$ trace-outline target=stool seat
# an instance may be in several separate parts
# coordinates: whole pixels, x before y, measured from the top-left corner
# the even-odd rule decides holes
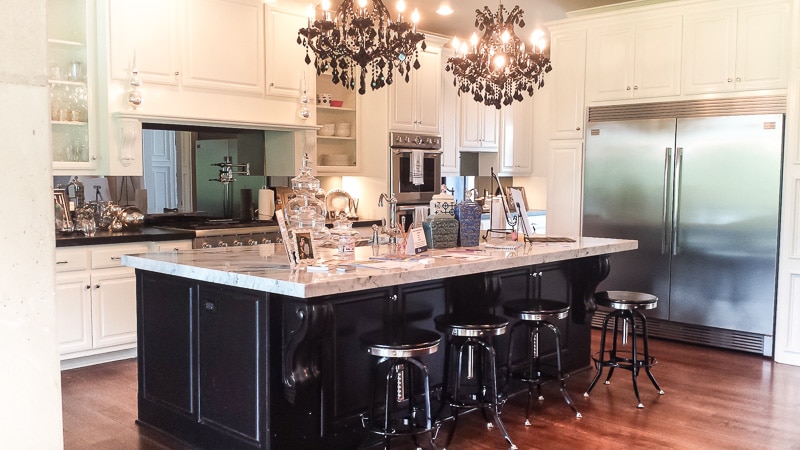
[[[552,300],[542,299],[521,299],[508,302],[503,305],[504,313],[507,316],[526,321],[541,321],[558,319],[562,319],[568,316],[570,307],[565,303]]]
[[[441,341],[440,334],[432,331],[415,328],[402,328],[394,330],[381,329],[366,333],[361,336],[362,347],[369,353],[374,356],[394,358],[405,358],[421,356],[435,353]]]
[[[644,310],[653,309],[657,307],[658,298],[652,294],[628,291],[604,291],[595,293],[595,301],[597,305],[619,310],[623,310],[644,309]]]
[[[508,320],[502,317],[491,314],[481,313],[455,313],[440,315],[434,318],[437,330],[441,331],[451,336],[466,337],[495,336],[504,334],[508,325]]]

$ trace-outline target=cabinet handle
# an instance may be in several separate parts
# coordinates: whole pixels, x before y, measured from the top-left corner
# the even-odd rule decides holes
[[[86,290],[90,290],[91,288],[91,286],[90,285],[86,285],[85,288]]]
[[[728,78],[727,81],[729,83],[733,82],[733,79],[732,78]]]
[[[210,313],[215,314],[217,313],[217,306],[215,301],[213,301],[209,300],[204,303],[204,309]]]
[[[113,256],[109,258],[113,261],[117,261],[122,259],[121,256],[115,257],[117,256]]]
[[[66,264],[70,261],[56,261],[56,264]]]
[[[178,71],[174,72],[175,77],[176,76],[178,76],[181,74],[179,73],[181,72]]]
[[[99,289],[100,287],[99,283],[98,285],[97,283],[94,287],[95,289]]]
[[[634,90],[638,90],[638,85],[635,85],[633,88]]]
[[[739,82],[741,82],[741,77],[736,77],[736,81]]]
[[[398,300],[398,296],[395,294],[389,296],[389,300],[396,302]]]
[[[576,131],[580,131],[581,129],[581,127],[576,127]]]
[[[630,85],[629,87],[628,85],[626,88],[627,91],[630,91],[631,89]]]

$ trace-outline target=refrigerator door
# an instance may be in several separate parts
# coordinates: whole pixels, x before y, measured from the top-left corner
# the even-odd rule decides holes
[[[672,206],[671,188],[675,132],[675,118],[614,122],[590,123],[587,131],[584,176],[583,236],[635,239],[639,242],[637,250],[610,256],[611,269],[608,277],[597,290],[631,290],[651,293],[659,298],[658,308],[648,312],[648,316],[666,319],[669,313],[670,249]]]
[[[709,118],[678,119],[676,145],[678,151],[676,165],[674,231],[669,320],[679,322],[772,335],[775,299],[783,126],[783,115],[753,115]]]

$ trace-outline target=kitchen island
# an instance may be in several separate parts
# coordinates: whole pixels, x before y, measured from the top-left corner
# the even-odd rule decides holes
[[[123,264],[137,268],[138,363],[139,371],[139,422],[164,431],[195,446],[213,448],[355,448],[361,441],[360,414],[366,410],[370,367],[376,361],[360,348],[359,335],[395,323],[435,330],[432,318],[447,311],[481,310],[502,312],[501,303],[533,294],[571,304],[571,316],[560,324],[566,370],[573,371],[590,366],[590,317],[594,310],[593,290],[608,273],[608,254],[636,249],[637,241],[585,238],[574,243],[527,244],[516,249],[455,249],[430,251],[414,261],[375,261],[372,247],[358,247],[350,268],[337,270],[335,260],[327,272],[290,271],[282,246],[268,245],[124,256]],[[433,389],[442,384],[443,350],[422,359],[430,371]],[[498,277],[503,287],[497,298],[480,292],[486,276]],[[522,338],[509,344],[505,335],[495,341],[501,350],[513,344],[516,355],[524,355]],[[554,348],[543,345],[543,353],[554,353]],[[497,352],[503,364],[505,350]],[[334,256],[321,251],[322,258]]]

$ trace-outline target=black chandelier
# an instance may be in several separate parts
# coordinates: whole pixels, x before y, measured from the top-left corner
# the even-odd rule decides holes
[[[331,71],[333,83],[355,90],[358,85],[358,94],[365,94],[368,80],[370,89],[375,90],[391,84],[395,67],[407,83],[409,81],[411,68],[419,69],[420,65],[417,56],[417,46],[420,42],[423,51],[426,47],[424,34],[417,32],[418,11],[414,10],[412,17],[413,24],[404,21],[402,14],[405,8],[405,1],[399,0],[397,6],[399,13],[397,22],[392,20],[388,10],[381,0],[373,0],[371,9],[367,7],[367,0],[358,0],[356,6],[354,0],[343,0],[332,18],[330,11],[330,0],[322,0],[323,17],[317,20],[312,6],[309,12],[308,27],[299,29],[298,43],[306,47],[306,63],[311,64],[309,50],[315,54],[314,65],[318,75]]]
[[[543,52],[544,42],[542,33],[534,33],[531,51],[526,51],[525,45],[514,31],[514,25],[524,27],[523,10],[516,5],[509,15],[501,2],[497,11],[494,15],[486,5],[482,11],[476,9],[475,25],[482,34],[480,38],[475,32],[470,40],[471,47],[454,39],[456,55],[448,59],[445,69],[455,74],[454,84],[458,89],[458,94],[471,93],[475,101],[499,108],[524,99],[523,92],[532,97],[535,90],[544,86],[544,74],[552,70],[549,58]]]

